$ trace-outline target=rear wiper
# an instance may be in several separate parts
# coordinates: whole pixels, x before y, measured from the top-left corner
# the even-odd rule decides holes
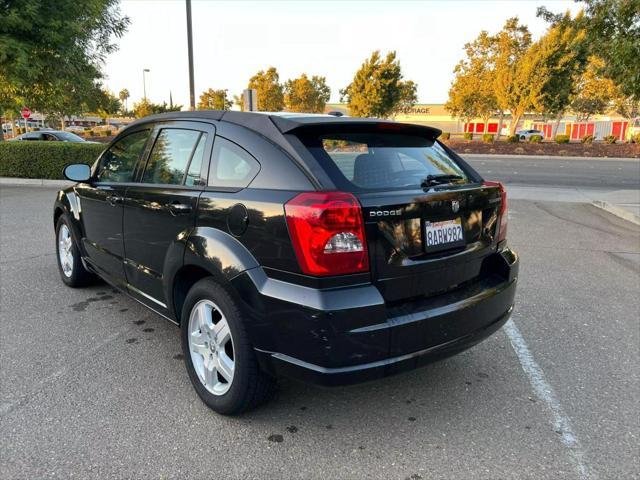
[[[436,185],[442,184],[449,183],[456,180],[462,180],[463,177],[453,174],[439,174],[435,175],[429,175],[421,181],[421,188],[429,188]]]

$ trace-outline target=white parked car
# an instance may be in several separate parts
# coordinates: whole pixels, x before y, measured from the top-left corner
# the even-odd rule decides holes
[[[528,129],[530,130],[521,130],[516,132],[516,135],[518,135],[519,139],[522,140],[528,141],[531,137],[535,135],[539,135],[542,138],[544,138],[544,134],[542,131],[533,129]]]

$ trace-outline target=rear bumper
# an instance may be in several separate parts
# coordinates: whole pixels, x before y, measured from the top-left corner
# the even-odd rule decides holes
[[[484,278],[441,295],[392,306],[386,305],[376,288],[372,285],[322,291],[268,279],[257,270],[247,272],[233,280],[247,306],[249,330],[261,367],[274,375],[282,375],[325,386],[350,384],[375,379],[415,368],[462,351],[478,343],[499,329],[508,319],[512,311],[517,282],[518,257],[508,249],[487,258],[492,273]]]

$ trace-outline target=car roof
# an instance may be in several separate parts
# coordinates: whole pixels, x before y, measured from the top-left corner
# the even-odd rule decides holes
[[[297,129],[315,126],[328,126],[350,124],[390,124],[403,127],[403,132],[428,136],[434,138],[440,135],[440,130],[429,126],[401,123],[383,119],[352,117],[344,116],[338,117],[333,115],[286,112],[250,112],[207,110],[162,113],[145,117],[130,124],[127,129],[147,123],[163,121],[180,120],[203,120],[224,121],[240,125],[256,132],[279,144],[283,134],[289,133]]]
[[[30,132],[26,132],[29,133],[37,133],[35,134],[42,133],[66,133],[66,132],[58,130],[48,129],[42,129],[38,130],[34,130]]]
[[[250,112],[207,110],[199,110],[197,111],[188,111],[170,112],[148,116],[133,122],[118,134],[115,141],[125,135],[132,129],[150,123],[172,121],[221,121],[239,125],[255,132],[266,138],[300,162],[305,163],[300,154],[286,136],[299,129],[307,129],[320,126],[329,127],[349,124],[354,125],[371,125],[382,124],[391,125],[390,130],[396,130],[400,128],[404,134],[413,134],[435,139],[441,134],[441,130],[423,125],[408,124],[379,119],[316,114],[285,112]]]

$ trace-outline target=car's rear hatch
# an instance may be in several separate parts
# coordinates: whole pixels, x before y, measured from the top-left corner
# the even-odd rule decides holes
[[[363,193],[356,195],[362,204],[366,228],[372,278],[387,302],[440,293],[447,291],[476,278],[480,275],[484,258],[494,252],[496,247],[494,236],[498,211],[501,199],[499,190],[495,187],[485,187],[480,184],[429,191],[413,191],[386,193]],[[458,238],[461,230],[462,238]]]
[[[445,292],[478,278],[482,273],[484,259],[496,251],[496,235],[502,198],[498,185],[486,185],[478,174],[453,152],[435,140],[440,132],[432,128],[398,124],[345,122],[299,129],[295,133],[317,162],[332,180],[334,189],[352,193],[360,202],[364,218],[371,279],[377,286],[388,304]]]

